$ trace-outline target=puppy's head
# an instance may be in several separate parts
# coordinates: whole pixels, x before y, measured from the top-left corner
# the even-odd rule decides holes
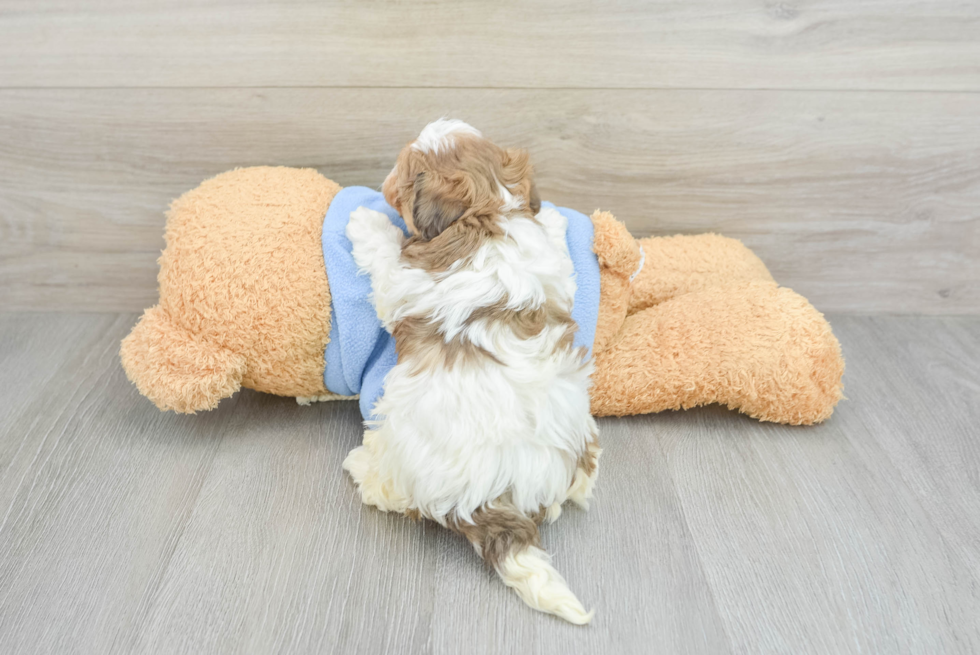
[[[462,218],[491,219],[503,213],[537,213],[540,208],[527,152],[519,149],[502,149],[483,137],[479,131],[462,121],[442,119],[429,124],[416,139],[407,145],[398,156],[397,163],[384,182],[383,191],[387,202],[403,217],[412,233],[422,240],[432,240]]]

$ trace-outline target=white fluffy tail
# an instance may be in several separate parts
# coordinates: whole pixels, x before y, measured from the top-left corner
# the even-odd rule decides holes
[[[549,556],[541,549],[533,546],[529,546],[518,551],[512,551],[497,565],[497,570],[506,585],[514,589],[525,603],[534,609],[555,615],[573,624],[582,625],[589,623],[593,617],[595,610],[587,612],[581,603],[568,587],[561,575],[551,566]]]

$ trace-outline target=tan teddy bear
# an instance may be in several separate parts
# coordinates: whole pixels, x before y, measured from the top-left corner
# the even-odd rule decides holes
[[[312,169],[257,167],[224,172],[175,200],[167,217],[166,247],[160,259],[159,304],[147,310],[121,346],[122,363],[131,381],[160,408],[186,412],[210,409],[242,387],[302,399],[340,398],[325,387],[325,352],[331,332],[331,295],[321,242],[325,214],[341,188]],[[655,237],[637,240],[609,213],[597,212],[591,217],[601,290],[593,350],[592,412],[597,416],[638,414],[718,403],[761,420],[808,425],[828,418],[842,395],[843,362],[839,345],[824,317],[799,295],[776,284],[761,261],[738,241],[714,235]]]

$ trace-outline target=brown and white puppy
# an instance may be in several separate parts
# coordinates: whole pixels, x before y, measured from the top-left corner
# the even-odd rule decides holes
[[[380,420],[369,422],[362,446],[352,450],[344,465],[358,485],[364,502],[385,510],[431,519],[465,536],[528,605],[581,625],[592,619],[539,547],[539,523],[556,519],[568,498],[586,508],[597,470],[597,428],[590,414],[589,381],[592,365],[572,342],[576,326],[570,316],[576,285],[565,239],[566,221],[556,210],[538,210],[527,152],[498,148],[465,122],[441,120],[431,124],[402,151],[384,186],[385,199],[403,216],[413,236],[407,239],[383,214],[362,208],[352,212],[347,231],[358,267],[370,276],[377,316],[396,339],[398,363],[386,376],[383,395],[374,409]]]

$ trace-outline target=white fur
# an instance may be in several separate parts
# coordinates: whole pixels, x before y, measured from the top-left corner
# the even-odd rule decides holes
[[[387,490],[383,495],[399,500],[381,508],[396,509],[402,503],[443,524],[450,516],[466,521],[477,508],[509,491],[517,508],[527,514],[566,500],[577,460],[596,431],[588,396],[591,363],[583,363],[580,350],[554,350],[565,331],[564,325],[548,326],[532,339],[519,340],[503,322],[467,321],[474,310],[507,299],[507,308],[538,308],[549,299],[570,311],[575,289],[573,270],[564,239],[565,219],[557,212],[542,212],[538,223],[524,217],[502,218],[507,236],[484,244],[466,266],[456,265],[437,275],[407,265],[400,257],[402,235],[383,214],[362,208],[352,213],[347,232],[357,265],[371,276],[374,301],[381,321],[389,328],[408,316],[437,320],[446,339],[463,338],[491,352],[501,363],[488,359],[479,366],[439,367],[413,376],[411,362],[399,362],[386,377],[384,394],[375,410],[385,418],[365,434],[364,453],[351,456]]]
[[[639,246],[640,257],[640,261],[635,271],[630,275],[629,279],[629,283],[632,284],[637,276],[639,275],[643,268],[645,261],[645,252],[642,246]]]
[[[412,148],[420,152],[438,154],[440,150],[452,147],[453,143],[452,134],[457,133],[465,133],[477,136],[482,136],[481,132],[467,123],[457,119],[439,119],[426,126],[412,145]]]
[[[521,551],[509,554],[497,569],[506,585],[514,589],[528,605],[540,611],[556,615],[574,624],[583,625],[589,623],[593,617],[594,611],[586,612],[580,601],[572,594],[563,578],[551,565],[547,554],[539,548],[529,547]]]
[[[576,470],[572,483],[569,488],[567,498],[584,510],[588,510],[590,505],[589,501],[593,496],[594,485],[598,474],[599,460],[602,450],[596,447],[595,454],[594,467],[591,474],[586,474],[584,470],[580,468]]]
[[[521,196],[514,196],[507,187],[498,181],[498,192],[503,204],[500,209],[503,213],[519,210],[525,208],[528,201]]]
[[[583,350],[558,345],[568,330],[566,324],[547,325],[532,338],[520,338],[505,321],[471,318],[476,310],[505,301],[507,309],[532,310],[550,302],[570,314],[576,288],[574,270],[566,245],[567,220],[556,210],[546,208],[534,220],[521,214],[527,202],[498,183],[502,206],[499,222],[505,234],[488,240],[473,255],[436,274],[411,266],[400,257],[405,236],[383,214],[362,207],[352,212],[346,231],[359,269],[371,277],[373,301],[379,318],[389,331],[407,317],[435,322],[445,341],[460,340],[480,347],[494,357],[447,367],[440,358],[421,367],[406,356],[386,375],[384,393],[374,409],[382,419],[369,423],[362,445],[351,452],[343,464],[359,487],[364,502],[387,511],[415,511],[441,523],[471,521],[474,511],[507,494],[517,510],[527,515],[546,507],[545,519],[555,521],[566,498],[587,509],[596,472],[589,476],[576,465],[598,431],[590,412],[589,385],[592,363],[583,361]],[[529,545],[510,552],[496,567],[503,580],[530,606],[580,625],[592,619],[541,550]],[[437,121],[425,129],[413,147],[433,151],[450,146],[454,131],[476,131],[460,121]]]

